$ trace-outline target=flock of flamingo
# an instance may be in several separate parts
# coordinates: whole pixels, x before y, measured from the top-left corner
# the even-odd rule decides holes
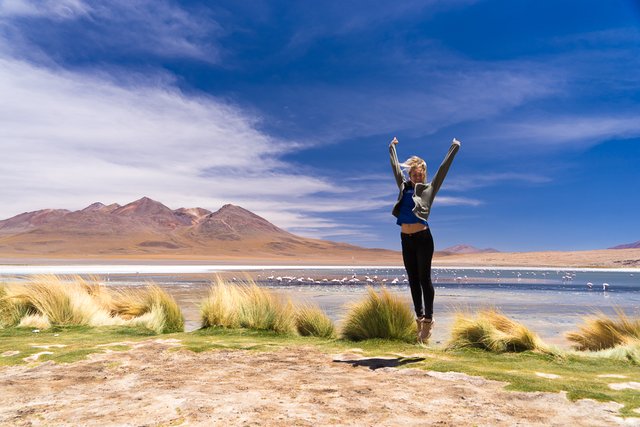
[[[258,281],[265,280],[270,283],[277,284],[335,284],[339,285],[350,284],[359,284],[382,285],[389,284],[393,285],[402,284],[407,284],[408,280],[405,274],[392,278],[379,278],[378,275],[360,277],[354,272],[351,277],[345,276],[341,278],[329,278],[315,279],[311,277],[297,276],[277,276],[274,274],[263,279],[261,274],[257,276]],[[438,269],[433,271],[433,278],[434,283],[438,283],[439,279],[452,280],[458,283],[468,283],[471,279],[466,275],[459,275],[457,270],[451,269]],[[575,280],[576,272],[557,272],[558,275],[562,273],[561,280],[563,284],[571,284]],[[488,273],[494,275],[499,281],[508,277],[501,277],[502,273],[500,270],[487,270],[482,269],[475,271],[481,275]],[[550,272],[539,272],[532,271],[523,273],[534,277],[539,274],[542,279],[546,279]],[[517,271],[513,274],[518,282],[522,281],[523,272]],[[610,284],[605,282],[602,285],[602,291],[606,292],[610,290]],[[593,290],[595,285],[591,282],[587,282],[585,287],[589,290]],[[231,280],[235,281],[237,280],[234,276]]]

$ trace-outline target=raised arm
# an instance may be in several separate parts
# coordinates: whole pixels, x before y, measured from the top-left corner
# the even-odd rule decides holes
[[[397,138],[394,137],[389,146],[391,166],[397,183],[398,187],[401,188],[404,178],[397,156],[396,147],[395,147],[398,142]]]
[[[433,199],[440,188],[443,182],[451,164],[460,147],[460,141],[454,138],[447,154],[444,160],[438,169],[432,180],[431,184],[432,188],[431,201],[433,201]]]

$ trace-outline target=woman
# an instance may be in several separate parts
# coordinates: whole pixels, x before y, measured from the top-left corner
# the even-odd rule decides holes
[[[425,161],[419,157],[413,156],[401,165],[398,161],[396,150],[398,140],[394,137],[389,146],[391,164],[400,192],[392,212],[397,218],[397,224],[401,226],[401,237],[403,260],[408,278],[415,310],[418,333],[418,342],[422,343],[431,336],[433,324],[433,312],[434,290],[431,278],[431,266],[434,249],[433,239],[427,221],[433,201],[460,146],[460,142],[454,138],[448,153],[435,175],[431,183],[427,183],[427,170]],[[409,180],[405,180],[401,166],[408,169]]]

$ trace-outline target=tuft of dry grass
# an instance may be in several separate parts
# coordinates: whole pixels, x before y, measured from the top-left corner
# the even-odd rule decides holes
[[[221,326],[219,327],[233,328],[237,327],[260,330],[269,330],[279,333],[295,333],[295,310],[290,301],[278,297],[268,289],[260,288],[248,277],[244,282],[236,284],[229,284],[218,277],[211,288],[207,297],[201,305],[202,328]]]
[[[184,330],[184,320],[177,304],[174,299],[157,286],[149,286],[145,289],[130,291],[114,291],[100,285],[95,277],[90,283],[81,277],[74,277],[68,280],[54,275],[42,275],[33,277],[27,284],[3,286],[0,292],[0,327],[34,327],[45,329],[51,326],[96,326],[133,325],[142,326],[159,333],[175,332]],[[127,296],[131,298],[130,302],[126,301]]]
[[[640,318],[631,319],[620,309],[616,309],[617,319],[611,318],[601,312],[597,313],[593,316],[584,319],[584,324],[580,326],[578,331],[566,333],[567,339],[573,342],[573,347],[578,350],[583,351],[597,351],[607,349],[611,349],[618,346],[627,346],[640,340]]]
[[[8,327],[15,326],[19,321],[22,316],[19,312],[17,302],[13,301],[6,285],[0,285],[0,329]]]
[[[165,333],[180,332],[184,330],[184,318],[175,300],[167,293],[155,284],[149,284],[145,287],[140,289],[134,289],[128,288],[119,290],[114,293],[112,300],[112,307],[111,311],[112,315],[125,319],[130,325],[146,327],[160,334]]]
[[[148,292],[147,288],[130,287],[117,289],[112,291],[111,300],[107,306],[109,309],[112,315],[116,315],[128,320],[144,315],[150,311],[150,304]]]
[[[37,275],[28,284],[17,287],[14,291],[14,298],[27,302],[28,314],[33,315],[38,314],[47,318],[52,325],[83,325],[94,326],[94,318],[103,318],[105,313],[94,302],[81,281],[75,280],[67,282],[56,276],[50,275]]]
[[[296,310],[295,317],[295,323],[298,333],[303,336],[313,336],[327,338],[335,338],[335,326],[331,320],[319,307],[307,305],[303,305]]]
[[[468,314],[461,312],[456,313],[448,346],[449,349],[472,347],[499,353],[504,352],[519,352],[529,350],[534,350],[546,352],[548,348],[537,335],[521,324],[510,319],[496,309],[487,309],[479,311],[476,319]]]
[[[221,278],[217,277],[206,298],[201,304],[200,311],[202,328],[215,327],[240,328],[239,314],[240,316],[240,307],[242,303],[242,294],[239,288],[235,287],[224,282]]]
[[[399,298],[391,294],[388,290],[383,288],[379,295],[369,286],[367,298],[351,306],[346,316],[342,329],[342,336],[347,339],[357,341],[376,338],[411,342],[416,340],[416,326],[413,314],[409,305]]]
[[[163,290],[158,285],[148,286],[149,301],[151,306],[151,312],[157,312],[162,313],[164,320],[163,318],[162,328],[156,329],[156,332],[161,333],[179,332],[184,331],[184,318],[176,300]]]

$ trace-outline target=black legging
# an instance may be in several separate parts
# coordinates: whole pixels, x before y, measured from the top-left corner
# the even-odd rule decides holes
[[[434,249],[434,245],[432,235],[428,227],[426,230],[411,234],[401,233],[402,250],[404,265],[407,272],[412,297],[416,314],[419,318],[423,316],[429,319],[433,318],[434,289],[431,278],[431,266]]]

